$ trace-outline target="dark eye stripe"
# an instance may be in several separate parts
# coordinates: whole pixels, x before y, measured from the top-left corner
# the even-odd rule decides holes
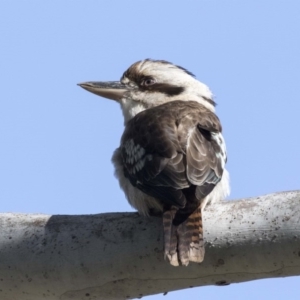
[[[143,86],[143,89],[152,92],[157,92],[162,93],[168,96],[175,96],[180,94],[184,91],[184,87],[178,86],[173,85],[164,83],[155,83],[155,84],[148,86]]]

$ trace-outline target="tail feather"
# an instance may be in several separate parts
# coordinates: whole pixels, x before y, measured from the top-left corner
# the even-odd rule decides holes
[[[176,226],[177,222],[174,223],[175,214],[177,209],[170,210],[165,212],[163,216],[164,233],[165,241],[165,255],[169,260],[172,265],[177,266],[181,263],[183,265],[187,266],[190,261],[199,263],[203,261],[205,251],[204,249],[203,232],[201,210],[199,206],[195,211],[190,214],[183,222],[177,225]]]
[[[201,208],[197,208],[197,210],[190,216],[194,219],[193,220],[192,222],[193,226],[191,234],[192,234],[190,246],[189,251],[189,260],[195,262],[199,263],[203,261],[205,253],[203,234],[202,215]]]

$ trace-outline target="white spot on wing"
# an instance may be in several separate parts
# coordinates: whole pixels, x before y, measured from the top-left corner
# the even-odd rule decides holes
[[[125,161],[126,164],[130,165],[129,171],[133,174],[140,171],[144,167],[146,160],[151,161],[152,159],[152,155],[145,155],[146,152],[145,149],[138,144],[135,144],[133,139],[130,139],[125,142],[123,146],[126,154]]]

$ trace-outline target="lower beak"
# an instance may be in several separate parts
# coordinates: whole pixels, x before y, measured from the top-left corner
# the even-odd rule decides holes
[[[116,101],[120,101],[128,90],[128,88],[120,82],[118,81],[109,81],[107,82],[89,82],[79,83],[78,85],[90,92],[105,98],[111,99]]]

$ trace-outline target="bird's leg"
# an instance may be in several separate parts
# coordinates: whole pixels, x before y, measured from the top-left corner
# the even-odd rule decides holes
[[[167,257],[170,262],[170,264],[174,266],[178,266],[179,265],[177,248],[177,233],[176,226],[173,225],[173,220],[177,210],[176,208],[171,208],[170,210],[166,210],[163,214],[164,239],[164,250],[165,258]]]

